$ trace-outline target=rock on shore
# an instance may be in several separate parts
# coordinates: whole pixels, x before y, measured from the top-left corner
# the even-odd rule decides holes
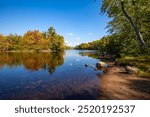
[[[103,62],[98,62],[96,65],[97,68],[100,69],[108,66],[107,65],[107,64]]]
[[[137,74],[139,71],[139,69],[135,67],[130,66],[126,66],[125,68],[128,73],[131,74]]]

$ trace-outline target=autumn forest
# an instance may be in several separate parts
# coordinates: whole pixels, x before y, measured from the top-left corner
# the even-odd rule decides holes
[[[20,36],[16,34],[16,35],[11,34],[7,36],[0,35],[0,50],[4,52],[7,51],[33,51],[37,52],[43,50],[59,50],[63,50],[65,46],[64,45],[64,37],[56,33],[55,29],[52,27],[51,27],[45,32],[41,32],[38,30],[31,31],[27,31],[24,35],[25,36]]]

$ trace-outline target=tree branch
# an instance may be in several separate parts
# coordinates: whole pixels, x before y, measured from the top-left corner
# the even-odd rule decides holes
[[[133,21],[131,17],[129,16],[125,10],[124,4],[124,0],[121,1],[121,6],[122,12],[123,12],[125,16],[131,24],[134,30],[141,45],[145,45],[145,43],[141,34],[136,25]]]

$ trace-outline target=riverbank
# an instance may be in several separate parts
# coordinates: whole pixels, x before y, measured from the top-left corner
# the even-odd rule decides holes
[[[50,50],[41,50],[37,51],[33,50],[19,50],[5,51],[0,51],[0,53],[36,53],[41,52],[42,53],[46,52],[47,53],[52,52],[65,51],[63,50],[52,50],[48,49]]]
[[[134,66],[138,68],[139,70],[138,76],[147,78],[148,76],[150,79],[150,56],[146,55],[148,56],[141,56],[135,57],[131,56],[127,56],[123,58],[118,59],[118,63],[119,65],[123,65],[126,66],[124,65]]]
[[[146,99],[150,99],[150,78],[146,77],[145,78],[134,75],[129,74],[125,71],[124,67],[120,66],[116,66],[115,64],[111,63],[111,66],[107,68],[107,72],[100,78],[100,98],[98,99],[111,99],[116,100],[120,99],[123,100],[123,99],[127,100]]]

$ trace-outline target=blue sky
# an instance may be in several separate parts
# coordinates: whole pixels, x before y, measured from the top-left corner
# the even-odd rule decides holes
[[[67,44],[73,46],[83,42],[89,42],[100,38],[107,34],[107,29],[105,29],[106,25],[109,20],[106,15],[100,15],[101,0],[97,0],[97,3],[93,0],[0,0],[0,33],[6,35],[10,34],[10,33],[22,35],[27,31],[29,30],[33,30],[37,29],[41,31],[45,31],[51,26],[53,26],[59,34],[63,35]]]

